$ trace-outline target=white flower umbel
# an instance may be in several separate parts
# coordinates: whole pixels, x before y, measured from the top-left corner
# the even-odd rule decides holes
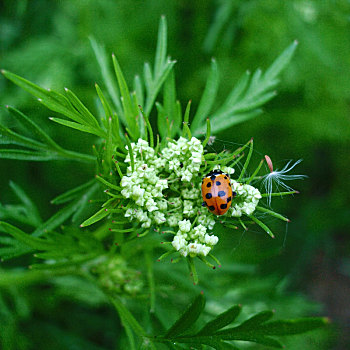
[[[218,241],[218,237],[208,233],[206,229],[212,229],[216,221],[207,209],[201,206],[200,179],[198,173],[203,160],[203,147],[200,141],[192,136],[190,141],[181,136],[177,141],[171,141],[157,155],[146,141],[139,139],[137,143],[131,144],[134,163],[133,170],[129,154],[124,161],[128,163],[127,174],[121,179],[122,195],[126,198],[132,199],[133,204],[125,211],[125,217],[139,221],[144,228],[166,224],[171,227],[178,227],[178,231],[172,240],[172,246],[183,256],[207,256],[212,248]],[[164,190],[177,196],[168,197],[164,194]],[[190,182],[197,176],[197,186]],[[193,221],[197,216],[198,224],[193,227]],[[229,169],[231,174],[233,173],[233,169]]]
[[[258,189],[250,185],[244,184],[239,183],[231,179],[232,191],[236,193],[236,195],[234,198],[234,202],[231,207],[230,211],[232,216],[239,217],[243,215],[243,214],[250,215],[254,212],[259,201],[262,197]]]
[[[153,225],[158,226],[165,224],[171,227],[178,227],[183,232],[188,232],[194,219],[198,214],[198,223],[210,229],[214,227],[215,221],[207,209],[201,206],[200,176],[198,179],[198,172],[203,160],[203,147],[200,141],[194,137],[189,140],[181,136],[179,139],[170,141],[157,155],[150,146],[147,141],[140,139],[135,143],[131,144],[134,163],[133,172],[129,153],[124,160],[128,164],[127,175],[123,176],[120,184],[122,188],[121,194],[132,201],[124,216],[142,223],[142,227],[147,228]],[[196,175],[198,184],[194,186],[193,179]],[[181,252],[188,252],[187,248]],[[173,195],[168,197],[169,193]]]
[[[174,237],[172,243],[173,246],[182,256],[186,257],[188,255],[192,257],[199,255],[203,256],[207,256],[214,245],[216,245],[218,241],[218,237],[207,233],[207,228],[200,224],[191,229],[190,222],[189,220],[182,220],[179,226],[180,229]]]
[[[169,186],[166,179],[162,179],[158,176],[161,169],[153,166],[152,163],[155,157],[154,149],[149,146],[147,141],[139,139],[137,143],[132,143],[131,145],[134,159],[134,171],[132,171],[130,156],[130,153],[125,157],[125,162],[130,164],[127,169],[127,175],[123,176],[120,183],[122,188],[121,194],[126,198],[131,198],[138,207],[137,209],[147,210],[150,213],[160,209],[158,203],[163,209],[165,207],[161,200],[163,197],[162,191]],[[133,216],[127,211],[124,216],[133,217],[144,223],[143,227],[150,227],[152,222],[148,219],[144,220],[138,216]],[[166,219],[158,214],[154,216],[156,224]]]
[[[165,164],[165,168],[168,172],[173,173],[178,177],[180,177],[181,181],[190,182],[194,174],[197,174],[200,168],[202,162],[203,154],[203,147],[200,141],[193,136],[190,141],[184,138],[185,137],[181,137],[176,141],[168,142],[168,146],[161,151],[161,156],[168,161]]]

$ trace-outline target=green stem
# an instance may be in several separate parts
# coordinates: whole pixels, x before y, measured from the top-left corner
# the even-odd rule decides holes
[[[211,132],[211,127],[209,118],[207,118],[207,120],[206,127],[207,125],[206,133],[206,137],[202,144],[203,148],[205,148],[210,138]]]
[[[121,318],[135,333],[141,337],[147,337],[147,335],[145,331],[131,313],[117,296],[113,295],[108,295],[109,299],[113,305],[116,309],[118,313]]]
[[[240,182],[244,175],[246,171],[250,161],[253,150],[253,139],[252,139],[248,142],[250,142],[250,146],[246,161],[245,162],[243,168],[239,177],[237,180],[237,182]]]
[[[282,215],[273,211],[263,207],[257,206],[256,209],[260,211],[268,214],[284,221],[289,222],[290,222],[290,220]]]
[[[66,150],[62,148],[60,150],[56,149],[56,153],[61,155],[65,157],[65,158],[72,159],[85,162],[95,162],[96,160],[96,158],[95,157],[90,155],[84,154],[77,152]]]
[[[193,281],[195,285],[197,285],[199,280],[198,278],[198,274],[194,263],[194,259],[188,256],[187,258],[187,262],[192,275]]]
[[[291,191],[287,192],[283,192],[269,193],[261,193],[262,197],[279,196],[287,195],[294,194],[299,194],[299,191]]]
[[[261,221],[252,215],[248,215],[249,218],[251,219],[263,229],[271,238],[275,238],[274,234],[272,232],[267,225],[266,225]]]

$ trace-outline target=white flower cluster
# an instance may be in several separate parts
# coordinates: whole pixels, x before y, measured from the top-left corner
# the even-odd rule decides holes
[[[182,137],[181,137],[176,141],[169,142],[167,147],[162,150],[161,154],[167,161],[165,165],[165,170],[171,173],[174,172],[176,176],[181,178],[181,181],[190,182],[192,178],[193,174],[199,173],[200,166],[202,162],[203,152],[203,147],[200,141],[196,138],[192,137],[190,141]]]
[[[199,255],[205,256],[208,255],[213,246],[217,244],[218,240],[218,236],[207,234],[207,228],[201,224],[198,225],[191,229],[191,222],[185,219],[179,222],[179,230],[173,239],[172,244],[175,249],[182,255],[185,257],[189,255],[192,257]]]
[[[215,220],[208,210],[202,206],[202,202],[200,186],[196,186],[190,181],[198,174],[203,158],[203,147],[200,141],[194,137],[190,140],[181,137],[176,141],[171,141],[161,150],[159,154],[155,154],[154,149],[149,146],[148,142],[141,139],[136,143],[131,144],[134,163],[133,171],[129,153],[124,161],[128,163],[127,174],[121,179],[122,195],[132,200],[128,205],[125,216],[132,220],[140,222],[142,227],[147,228],[153,225],[165,225],[179,229],[172,243],[175,249],[184,256],[207,255],[211,249],[217,242],[218,238],[207,233],[207,229],[211,230],[215,224]],[[197,226],[191,229],[191,222],[197,218]],[[164,189],[168,189],[165,196],[163,193]]]
[[[254,212],[259,201],[262,197],[258,189],[250,185],[238,183],[238,182],[231,179],[232,191],[236,192],[237,196],[235,198],[235,204],[232,205],[230,211],[231,211],[231,215],[235,217],[239,217],[243,215],[243,214],[250,215]]]
[[[233,173],[234,175],[235,170],[234,168],[226,166],[222,166],[218,165],[217,168],[221,170],[225,173],[226,173],[231,176]]]
[[[161,169],[153,164],[155,157],[153,148],[149,147],[148,142],[141,139],[136,143],[131,143],[134,160],[134,172],[131,165],[127,169],[127,175],[122,177],[121,184],[122,189],[121,194],[126,198],[130,198],[136,203],[130,206],[125,213],[125,217],[129,217],[131,219],[135,219],[142,223],[142,227],[149,228],[152,223],[161,224],[166,221],[164,213],[160,211],[167,209],[167,203],[163,197],[162,191],[168,187],[168,183],[166,179],[162,179],[158,176]],[[131,163],[129,153],[124,162]]]

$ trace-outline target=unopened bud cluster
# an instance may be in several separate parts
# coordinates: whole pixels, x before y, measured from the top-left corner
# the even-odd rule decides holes
[[[142,280],[139,272],[129,267],[124,259],[119,256],[114,255],[106,260],[98,264],[98,266],[91,271],[98,276],[98,278],[101,285],[108,290],[112,291],[119,294],[128,294],[133,295],[138,293],[142,291],[143,285]]]

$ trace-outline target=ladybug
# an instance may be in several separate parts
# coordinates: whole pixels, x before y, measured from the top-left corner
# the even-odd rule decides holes
[[[218,169],[215,169],[208,173],[203,179],[201,187],[203,201],[202,205],[207,207],[209,211],[217,215],[221,215],[225,214],[231,205],[232,197],[236,195],[236,193],[232,191],[229,175],[225,173]]]

